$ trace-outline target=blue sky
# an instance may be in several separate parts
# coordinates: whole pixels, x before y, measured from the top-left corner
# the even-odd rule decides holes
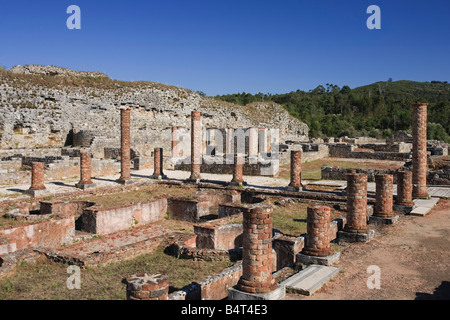
[[[425,81],[437,80],[450,81],[450,0],[370,0],[343,0],[339,1],[293,0],[272,1],[264,0],[166,0],[162,1],[142,0],[115,1],[97,0],[10,1],[2,0],[0,4],[0,64],[8,68],[17,65],[33,64],[54,65],[81,70],[104,72],[114,79],[125,80],[146,80],[175,85],[204,92],[209,95],[243,92],[285,93],[299,89],[306,91],[327,83],[355,87],[386,79]],[[373,4],[381,8],[381,30],[370,30],[366,27],[367,7]],[[66,26],[67,15],[66,10],[69,5],[78,5],[81,10],[81,30],[69,30]]]

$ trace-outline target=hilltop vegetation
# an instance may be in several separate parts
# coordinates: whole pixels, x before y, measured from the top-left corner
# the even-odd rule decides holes
[[[428,138],[450,142],[450,83],[440,81],[422,82],[389,80],[385,82],[378,82],[353,89],[348,86],[339,87],[332,84],[321,85],[314,89],[307,92],[299,90],[284,94],[266,94],[260,93],[253,95],[248,93],[244,93],[216,96],[215,99],[226,101],[241,105],[259,101],[272,101],[282,105],[291,115],[308,124],[311,137],[371,136],[377,138],[389,138],[396,130],[403,130],[411,132],[412,112],[411,105],[417,101],[429,103],[428,110]]]

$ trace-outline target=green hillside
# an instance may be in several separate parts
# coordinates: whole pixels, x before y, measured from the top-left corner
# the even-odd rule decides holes
[[[352,89],[347,86],[339,87],[332,84],[321,85],[314,89],[307,92],[299,90],[284,94],[267,94],[259,93],[254,95],[247,93],[241,93],[218,96],[214,98],[242,105],[257,101],[273,101],[282,105],[295,117],[308,124],[311,137],[369,136],[379,138],[386,138],[391,136],[395,131],[404,130],[411,132],[412,112],[411,105],[417,101],[429,103],[428,112],[428,138],[450,142],[450,83],[437,81],[425,82],[403,81],[395,81],[377,82],[372,84]]]

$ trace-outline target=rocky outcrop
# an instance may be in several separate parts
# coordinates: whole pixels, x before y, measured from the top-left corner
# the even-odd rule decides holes
[[[161,147],[170,150],[171,126],[190,128],[190,111],[201,110],[204,128],[223,128],[227,127],[244,128],[252,126],[280,129],[281,140],[308,140],[308,129],[306,124],[290,116],[284,108],[274,103],[255,103],[244,107],[204,97],[195,92],[182,88],[151,82],[128,82],[113,80],[101,73],[77,71],[51,66],[15,66],[8,71],[0,70],[0,100],[1,104],[0,123],[0,148],[5,149],[47,147],[60,147],[73,144],[75,135],[82,137],[99,150],[103,147],[119,147],[120,127],[120,107],[126,105],[132,107],[132,143],[136,151],[142,155],[149,155],[153,147]]]

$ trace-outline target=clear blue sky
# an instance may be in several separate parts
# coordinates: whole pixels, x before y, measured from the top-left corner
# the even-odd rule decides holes
[[[8,68],[17,65],[33,64],[54,65],[80,70],[101,71],[118,80],[148,80],[202,91],[209,95],[243,92],[284,93],[299,89],[306,91],[327,83],[354,87],[388,79],[424,81],[438,80],[450,81],[450,1],[446,0],[340,0],[283,0],[279,1],[257,0],[139,0],[117,1],[95,0],[70,0],[10,1],[2,0],[0,4],[0,64]],[[81,30],[70,30],[66,27],[67,7],[74,4],[81,8]],[[370,30],[366,27],[367,7],[374,4],[381,8],[381,30]]]

